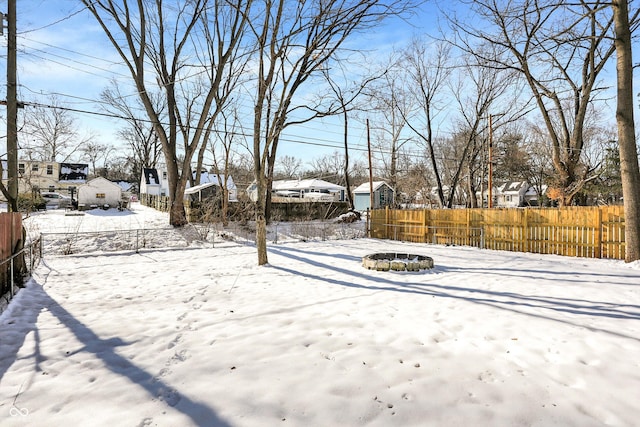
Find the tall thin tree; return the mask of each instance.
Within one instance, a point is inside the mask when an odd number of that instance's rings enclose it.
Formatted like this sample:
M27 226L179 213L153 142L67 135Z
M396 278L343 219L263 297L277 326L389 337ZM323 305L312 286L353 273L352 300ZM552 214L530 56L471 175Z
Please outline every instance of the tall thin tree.
M640 170L638 162L638 153L636 145L634 121L632 45L631 30L630 22L634 22L640 13L637 9L633 18L629 18L629 9L627 0L614 0L612 4L614 17L615 33L615 45L617 57L617 103L616 116L618 127L618 138L625 219L625 262L640 260Z
M293 110L304 110L304 105L295 104L295 96L313 76L318 75L350 36L359 30L364 30L378 24L388 14L404 12L411 2L406 0L383 1L331 0L322 1L262 0L256 10L256 19L251 21L251 27L256 40L256 89L254 97L253 145L254 171L257 190L256 213L256 238L259 265L267 264L266 232L268 193L273 175L278 145L283 130L296 122L288 120Z

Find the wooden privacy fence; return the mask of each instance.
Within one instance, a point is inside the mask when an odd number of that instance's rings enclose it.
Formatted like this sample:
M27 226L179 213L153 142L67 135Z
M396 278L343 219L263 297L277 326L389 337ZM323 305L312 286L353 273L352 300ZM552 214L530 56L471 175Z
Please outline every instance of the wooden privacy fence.
M21 213L0 213L0 297L10 290L10 285L12 277L12 265L8 260L12 259L14 249L22 238L22 217Z
M625 259L624 228L624 212L622 206L598 206L593 207L541 208L460 209L448 210L397 210L387 209L370 211L368 229L369 237L426 243L463 245L489 249L596 258Z

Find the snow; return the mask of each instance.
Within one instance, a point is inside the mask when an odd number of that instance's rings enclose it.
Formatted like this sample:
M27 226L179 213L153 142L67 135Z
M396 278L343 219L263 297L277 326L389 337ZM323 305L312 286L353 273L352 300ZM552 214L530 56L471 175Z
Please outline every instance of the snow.
M0 317L0 423L4 426L83 425L100 426L489 426L634 426L640 417L640 264L609 260L593 260L364 239L269 244L269 265L259 267L254 246L231 241L209 245L67 255L47 255L30 281ZM48 211L25 220L31 232L52 230L92 231L145 227L167 228L167 216L133 203L132 212L92 211L82 216L67 216L61 211ZM378 251L427 255L434 259L435 269L415 273L370 271L361 266L361 257ZM176 229L174 239L183 238Z

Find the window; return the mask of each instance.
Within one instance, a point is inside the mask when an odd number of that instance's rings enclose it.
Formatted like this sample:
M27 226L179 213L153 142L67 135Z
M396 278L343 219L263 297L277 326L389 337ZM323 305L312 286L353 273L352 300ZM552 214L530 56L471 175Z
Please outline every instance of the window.
M105 193L96 193L96 198L101 199L102 199L106 198Z
M162 175L162 179L165 180L167 179L167 171L163 171Z
M53 175L53 165L47 165L46 168L46 174L49 175Z
M25 164L23 163L19 163L18 166L18 173L24 175L25 173Z
M39 167L38 163L32 163L31 167L31 171L34 172L38 172L39 168Z

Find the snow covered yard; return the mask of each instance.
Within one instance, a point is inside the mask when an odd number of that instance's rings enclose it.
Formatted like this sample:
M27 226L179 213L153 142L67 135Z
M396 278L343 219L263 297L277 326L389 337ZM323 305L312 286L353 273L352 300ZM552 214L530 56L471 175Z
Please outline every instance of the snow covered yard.
M230 242L210 247L47 257L29 284L0 318L0 423L4 426L86 425L97 426L526 426L634 426L640 418L640 264L605 260L591 260L361 239L269 245L269 266L258 267L255 247ZM420 273L375 272L361 267L361 257L372 252L406 252L432 256L436 268ZM140 208L124 220L166 227L166 217ZM115 221L115 217L102 214L81 219L88 230L102 221ZM34 219L41 231L48 227L46 215Z

